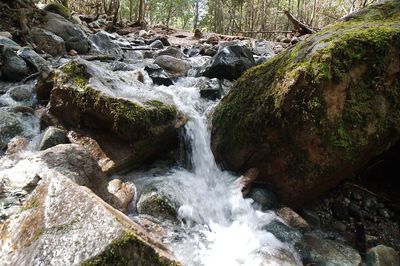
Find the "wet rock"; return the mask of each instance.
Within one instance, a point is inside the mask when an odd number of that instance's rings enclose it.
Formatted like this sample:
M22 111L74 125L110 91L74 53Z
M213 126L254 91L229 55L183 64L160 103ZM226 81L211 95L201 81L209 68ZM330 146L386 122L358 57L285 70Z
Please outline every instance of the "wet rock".
M131 72L114 72L109 70L107 65L100 63L93 63L82 60L74 60L57 70L55 74L55 88L51 91L50 110L67 128L74 128L79 127L88 131L91 137L96 140L105 151L115 155L120 163L116 167L120 169L126 167L138 167L144 162L175 147L177 144L179 129L174 126L179 120L177 110L173 105L156 100L149 93L147 99L143 93L143 84L136 80ZM125 98L117 97L124 92Z
M91 42L91 46L93 50L107 54L114 56L118 59L122 57L123 53L123 52L119 45L113 42L113 41L108 33L103 31L100 31L95 34L90 36L89 39Z
M320 265L341 265L356 266L360 265L362 261L360 255L355 250L348 246L344 244L331 240L323 239L311 234L304 236L304 241L310 251L310 256L311 262Z
M243 46L235 45L231 45L233 46L228 46L221 49L218 52L214 57L209 67L205 70L204 76L211 78L215 78L233 80L239 78L245 70L255 65L255 62L252 54L250 50Z
M140 61L144 59L144 56L142 52L138 51L132 51L126 50L128 51L124 51L124 59L134 62Z
M393 266L400 265L400 261L398 253L392 248L383 245L379 245L370 249L369 249L366 255L366 265L369 266Z
M5 154L8 155L14 154L24 150L27 146L29 144L29 140L27 138L20 136L16 136L9 141L7 145L7 149Z
M9 141L14 137L22 132L22 127L21 123L16 114L0 109L0 149L1 149L5 148Z
M12 39L13 37L11 33L6 31L1 31L0 34L0 38L4 37L5 38Z
M1 229L1 235L5 236L0 242L0 253L3 260L17 265L29 265L37 263L45 265L102 264L116 264L121 261L127 264L158 265L178 265L174 257L168 254L162 244L151 238L141 227L134 223L130 219L114 209L98 197L89 189L83 186L79 186L68 178L61 174L50 170L44 175L40 184L32 193L23 205L19 214L11 217Z
M173 85L173 81L169 78L168 74L159 66L155 64L151 64L153 65L147 65L144 69L149 75L152 80L154 84L159 85L169 86Z
M177 207L167 196L160 192L155 191L151 191L141 195L137 204L137 210L139 214L146 214L154 217L162 221L168 220L173 222L177 222Z
M259 187L252 187L249 194L248 193L248 197L254 200L254 204L262 210L265 211L272 209L277 207L278 203L278 202L273 192L265 188Z
M25 84L27 85L23 85L12 87L8 92L10 96L13 100L27 104L28 106L32 106L33 104L33 92L34 88L32 87L35 85Z
M47 73L49 70L49 65L47 61L30 48L21 48L16 54L22 58L34 68L36 72L46 71Z
M39 75L35 88L36 95L38 100L47 103L50 99L50 93L54 86L54 71L50 71L52 72L41 72Z
M19 44L15 42L10 38L4 36L0 36L0 45L11 48L15 48L17 49L21 48Z
M216 55L217 54L217 50L212 48L206 48L203 53L201 52L203 54L207 56L211 56L212 57Z
M162 46L170 46L170 44L168 40L168 37L166 36L155 36L155 37L149 40L148 43L149 45L158 40L162 42L161 43L164 45Z
M200 86L200 93L201 97L211 100L213 100L213 101L222 97L223 90L222 89L221 83L218 79L214 78L206 81Z
M173 75L177 77L180 77L185 76L190 68L190 64L187 62L183 60L167 55L160 55L162 56L158 56L155 60L154 63L158 65L165 70Z
M56 14L51 13L47 13L46 16L47 22L44 26L44 29L53 33L57 35L63 39L65 43L66 49L68 51L72 49L77 51L80 54L86 54L89 50L89 41L85 33L77 26L72 23L61 16Z
M259 170L255 168L250 168L247 172L236 180L236 181L241 191L243 196L246 197L249 193L250 192L254 181L257 177L259 173Z
M250 167L257 167L261 171L256 181L263 184L268 184L282 202L290 206L298 206L317 197L342 181L383 151L389 145L397 141L397 128L400 123L400 117L392 115L399 112L400 101L395 83L399 82L400 72L398 59L400 52L396 40L400 33L399 23L387 23L387 20L380 20L383 16L377 15L371 20L371 14L380 14L385 7L393 11L389 17L394 18L399 15L398 0L372 6L357 14L357 18L347 22L338 22L311 36L307 40L296 45L296 49L290 49L268 63L255 67L235 83L229 94L221 102L213 114L212 147L216 160L228 170L241 171ZM381 80L385 91L377 91L376 80ZM353 57L355 47L364 54L358 58ZM375 37L366 43L364 36L369 36L372 32ZM381 26L391 32L390 37L384 35ZM385 85L387 76L393 77L389 81L390 87ZM380 44L388 38L393 41L387 41L384 49ZM321 55L329 59L321 65ZM358 32L357 36L349 33L354 30ZM327 72L326 64L331 66ZM313 92L306 89L314 87ZM367 20L369 27L364 28ZM383 69L377 65L385 65Z
M317 213L312 210L305 208L301 210L301 215L307 222L307 223L313 227L318 228L320 227L321 223L320 219Z
M134 71L135 69L135 67L129 64L123 62L117 61L111 63L111 67L112 71Z
M68 141L65 130L51 126L46 130L39 145L39 150L45 150L52 147L57 145L62 144L68 143Z
M128 210L129 205L132 201L134 197L135 192L135 188L133 184L129 183L125 183L118 179L112 179L108 184L108 192L115 196L116 199L113 205L114 206L118 206L117 208L123 212L127 212Z
M150 47L158 49L163 49L164 47L163 43L159 40L156 40L150 44Z
M294 228L298 229L304 232L305 231L309 230L309 226L307 222L299 215L291 209L287 207L279 208L276 212L278 216L290 226Z
M25 61L20 57L10 48L4 48L2 52L3 64L1 68L2 78L9 81L19 81L21 80L28 75L29 70Z
M55 57L58 56L63 56L66 52L65 43L63 39L52 32L41 29L36 28L30 32L29 38L31 42L33 42L37 47L39 49Z
M185 54L179 48L175 47L168 47L168 48L164 50L157 53L157 57L160 56L166 55L174 57L180 59L185 58Z

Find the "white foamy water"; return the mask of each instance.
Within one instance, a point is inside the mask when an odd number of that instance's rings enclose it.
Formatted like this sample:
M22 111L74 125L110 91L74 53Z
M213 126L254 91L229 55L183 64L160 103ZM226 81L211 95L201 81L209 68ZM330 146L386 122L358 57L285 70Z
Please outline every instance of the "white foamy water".
M190 155L192 167L190 171L182 168L169 170L165 173L154 174L154 172L147 175L142 173L140 178L134 182L142 183L143 187L150 184L156 184L157 188L172 198L180 206L178 211L179 217L184 223L180 226L172 227L166 243L173 251L177 258L187 265L247 265L251 266L264 265L292 265L301 264L296 254L292 253L288 247L262 228L276 218L275 212L263 212L253 209L251 200L242 197L239 187L235 181L237 177L219 169L210 148L210 132L209 127L210 113L217 103L201 98L197 84L199 79L191 78L183 78L174 86L166 87L162 86L157 88L162 92L170 95L178 109L190 119L186 125L186 139L190 143L191 151Z

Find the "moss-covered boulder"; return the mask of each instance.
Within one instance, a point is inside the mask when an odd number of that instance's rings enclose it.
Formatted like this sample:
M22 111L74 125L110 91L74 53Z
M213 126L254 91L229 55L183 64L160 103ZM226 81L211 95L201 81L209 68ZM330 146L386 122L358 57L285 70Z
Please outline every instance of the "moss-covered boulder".
M71 19L71 13L69 9L63 5L59 3L48 3L43 9L43 10L54 13L60 15L69 20Z
M288 50L280 54L270 61L249 70L241 77L216 109L213 117L212 148L217 160L227 169L242 171L254 167L260 170L257 182L268 184L285 203L297 205L314 197L337 184L396 141L399 137L400 121L400 1L390 0L365 9L337 23L327 27Z
M4 222L0 222L0 255L2 259L2 264L9 265L180 265L163 245L150 237L141 227L133 222L129 218L106 203L85 186L79 186L70 179L56 171L50 170L39 176L43 179L24 203L19 212Z
M92 63L82 60L70 62L57 70L54 76L54 87L51 92L50 101L50 112L59 118L67 128L78 128L84 130L97 141L108 157L115 161L115 167L111 171L127 166L132 167L138 166L150 159L177 147L178 134L180 124L178 112L173 104L152 99L153 94L149 92L145 96L147 88L141 83L134 79L132 72L117 73L107 69L106 65Z

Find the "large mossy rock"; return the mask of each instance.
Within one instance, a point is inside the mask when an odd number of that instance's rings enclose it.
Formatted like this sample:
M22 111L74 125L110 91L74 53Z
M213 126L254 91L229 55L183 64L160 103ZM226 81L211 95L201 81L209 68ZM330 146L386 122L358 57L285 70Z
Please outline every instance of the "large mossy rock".
M80 186L65 176L56 171L50 170L41 175L42 180L25 202L19 213L14 215L4 222L0 222L0 255L2 259L2 265L180 265L160 243L153 239L138 225L134 223L127 217L106 203L85 186Z
M180 125L178 112L173 104L151 99L151 92L144 96L148 88L134 78L132 71L117 73L111 71L102 65L98 65L82 60L70 62L55 72L54 85L50 98L50 112L59 118L67 128L79 128L90 131L92 136L111 159L115 159L115 168L109 170L116 170L126 166L133 167L137 166L149 159L157 156L177 147L177 143Z
M386 1L363 10L333 25L327 27L269 61L246 72L216 109L213 117L212 148L218 162L229 170L242 171L254 167L260 170L257 182L268 184L286 204L297 205L316 196L337 184L396 141L399 137L400 121L400 1Z

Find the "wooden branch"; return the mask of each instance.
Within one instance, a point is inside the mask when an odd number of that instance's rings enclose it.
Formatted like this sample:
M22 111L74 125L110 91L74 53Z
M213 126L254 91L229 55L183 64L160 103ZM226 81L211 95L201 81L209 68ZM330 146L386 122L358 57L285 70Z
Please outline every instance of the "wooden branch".
M235 31L235 33L246 33L244 34L253 33L293 33L293 31L275 30L277 31Z
M130 47L132 48L128 47L122 47L122 50L134 50L132 51L139 50L149 50L153 51L155 50L159 50L158 48L148 47Z
M80 57L88 61L96 61L94 60L105 61L116 60L116 57L115 56L107 55L91 55L87 56L82 56Z
M285 10L284 13L288 18L291 23L295 26L296 30L298 30L303 34L311 34L316 32L315 30L303 23L298 20L287 10Z

